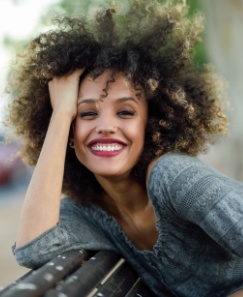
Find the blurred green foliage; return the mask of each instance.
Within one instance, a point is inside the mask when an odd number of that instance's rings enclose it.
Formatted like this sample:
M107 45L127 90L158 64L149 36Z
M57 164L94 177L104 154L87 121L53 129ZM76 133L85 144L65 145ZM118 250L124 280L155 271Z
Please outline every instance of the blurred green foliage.
M196 47L195 54L195 60L199 65L200 66L206 63L208 63L208 58L206 53L205 42L203 41ZM203 10L202 9L199 0L187 0L187 2L189 6L189 15L191 16L199 11ZM201 37L204 38L204 36Z

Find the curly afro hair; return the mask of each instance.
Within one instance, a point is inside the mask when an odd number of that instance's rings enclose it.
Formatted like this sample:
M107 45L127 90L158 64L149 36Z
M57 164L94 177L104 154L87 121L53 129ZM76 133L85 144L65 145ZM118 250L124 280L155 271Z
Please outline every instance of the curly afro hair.
M12 100L10 104L6 118L15 133L23 139L23 155L29 164L35 165L39 156L44 140L52 111L48 89L48 82L55 76L62 76L84 66L88 72L93 78L97 77L107 69L123 73L133 84L142 86L145 92L149 108L148 121L146 130L144 150L140 159L132 173L134 178L145 185L145 173L148 163L155 157L171 151L183 152L193 156L205 150L207 142L212 142L218 135L226 132L227 120L222 110L222 87L221 83L208 66L200 67L194 62L195 47L201 40L200 36L203 29L201 14L196 14L192 19L187 16L187 6L185 1L166 1L162 4L154 0L129 0L127 6L122 6L116 3L110 7L99 8L95 14L83 16L78 18L62 17L56 20L56 29L40 35L31 42L25 53L19 56L10 85ZM73 150L67 146L63 187L63 193L82 202L94 201L101 189L94 177L77 159Z

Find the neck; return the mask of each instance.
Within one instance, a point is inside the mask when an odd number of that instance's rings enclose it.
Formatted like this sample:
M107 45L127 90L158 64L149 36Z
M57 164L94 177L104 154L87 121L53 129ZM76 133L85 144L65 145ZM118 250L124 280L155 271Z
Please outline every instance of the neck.
M104 193L100 201L101 206L110 214L116 217L120 217L126 214L132 214L138 212L146 207L148 203L148 199L147 194L145 187L137 182L130 178L123 179L119 180L111 180L101 177L96 177L98 181L104 190Z

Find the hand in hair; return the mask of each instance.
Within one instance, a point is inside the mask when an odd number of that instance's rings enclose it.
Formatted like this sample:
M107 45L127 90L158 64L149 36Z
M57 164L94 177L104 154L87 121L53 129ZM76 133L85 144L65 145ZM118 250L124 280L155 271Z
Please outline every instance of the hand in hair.
M80 77L83 73L85 69L83 68L77 70L70 74L60 77L55 77L48 83L50 96L53 111L55 113L63 112L61 114L65 114L73 119L76 117L77 111L77 102L78 92Z

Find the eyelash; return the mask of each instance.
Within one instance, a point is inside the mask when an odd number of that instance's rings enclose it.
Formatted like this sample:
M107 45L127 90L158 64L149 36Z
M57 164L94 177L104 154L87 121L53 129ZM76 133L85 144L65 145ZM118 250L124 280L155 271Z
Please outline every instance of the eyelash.
M128 116L134 116L135 114L135 112L133 111L127 110L123 110L117 113L118 115L125 116L125 117Z
M135 115L135 112L133 111L127 110L123 110L119 112L117 112L117 116L118 115L122 117L131 117ZM79 116L82 118L91 117L89 118L93 117L96 117L98 114L95 112L87 111L89 112L83 112L79 113Z
M93 117L97 115L97 113L88 111L89 112L85 112L79 113L79 114L81 118L88 117Z

